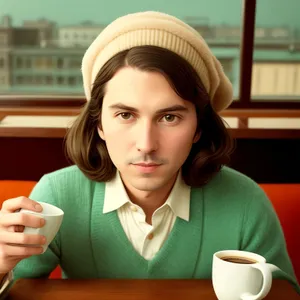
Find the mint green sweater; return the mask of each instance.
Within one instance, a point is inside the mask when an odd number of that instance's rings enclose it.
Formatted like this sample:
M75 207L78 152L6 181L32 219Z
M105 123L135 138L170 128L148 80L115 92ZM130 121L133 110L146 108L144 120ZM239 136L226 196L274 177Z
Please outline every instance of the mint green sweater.
M297 285L292 266L287 251L281 227L270 202L262 190L249 178L225 166L205 187L191 189L190 222L177 218L169 237L152 260L148 261L138 254L128 240L119 221L116 211L106 214L102 214L105 189L105 183L94 182L85 177L75 165L44 176L36 186L30 195L31 199L51 203L61 208L65 213L63 223L58 234L46 252L41 255L31 257L20 262L14 270L14 278L23 278L46 277L59 264L63 271L64 278L205 278L211 278L212 272L212 258L214 252L225 249L237 249L259 253L265 257L267 261L278 266L284 272L278 272L277 277L282 277Z

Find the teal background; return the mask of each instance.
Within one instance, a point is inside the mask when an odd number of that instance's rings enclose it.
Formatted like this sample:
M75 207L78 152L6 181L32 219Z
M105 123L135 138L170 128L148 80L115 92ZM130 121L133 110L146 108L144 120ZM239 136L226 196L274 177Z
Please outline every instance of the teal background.
M209 24L221 24L225 23L235 25L240 25L243 0L141 0L111 0L107 1L95 0L0 0L0 16L6 14L10 14L13 18L15 25L20 25L23 20L27 20L38 19L44 17L55 21L62 25L75 24L87 20L105 24L122 15L133 12L145 10L157 10L172 14L180 18L188 16L200 18L201 22L209 22ZM258 5L257 10L257 24L261 26L288 26L295 27L300 29L299 15L300 11L300 0L257 0Z

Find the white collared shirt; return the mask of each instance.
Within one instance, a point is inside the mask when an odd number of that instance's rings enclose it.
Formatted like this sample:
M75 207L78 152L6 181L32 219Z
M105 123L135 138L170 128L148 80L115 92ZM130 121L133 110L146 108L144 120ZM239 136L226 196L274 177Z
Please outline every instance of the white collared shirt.
M180 171L173 188L165 203L154 212L152 218L152 225L146 224L146 216L141 207L131 202L126 191L119 173L118 171L115 177L112 181L106 183L103 213L108 213L117 210L118 216L125 233L135 249L141 256L148 260L152 259L162 246L172 229L177 217L189 222L190 206L190 187L186 185L183 180Z

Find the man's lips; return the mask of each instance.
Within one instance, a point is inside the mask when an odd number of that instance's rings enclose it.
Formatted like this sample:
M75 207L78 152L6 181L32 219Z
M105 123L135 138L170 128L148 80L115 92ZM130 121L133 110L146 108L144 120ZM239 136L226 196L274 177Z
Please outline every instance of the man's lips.
M161 164L149 163L136 163L132 165L134 165L144 167L153 167L158 166Z
M139 172L144 173L149 173L147 174L155 172L160 165L161 167L161 164L151 163L134 163L136 164L132 164Z

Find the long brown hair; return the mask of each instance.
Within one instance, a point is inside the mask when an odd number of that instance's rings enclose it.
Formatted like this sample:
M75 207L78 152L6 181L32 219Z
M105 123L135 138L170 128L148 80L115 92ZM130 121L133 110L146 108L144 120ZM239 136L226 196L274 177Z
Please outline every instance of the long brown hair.
M205 184L219 171L221 167L229 162L229 158L233 148L233 142L220 116L212 109L208 94L195 70L183 58L168 50L153 46L140 46L118 53L101 68L94 82L91 94L91 99L85 106L66 135L66 154L88 178L97 181L110 181L116 173L116 168L111 160L105 143L98 135L97 127L101 126L101 113L106 84L121 67L130 66L145 71L158 72L164 75L176 93L182 98L195 104L198 122L197 131L202 133L198 142L193 145L189 155L182 167L183 178L187 184L193 187L199 187Z

